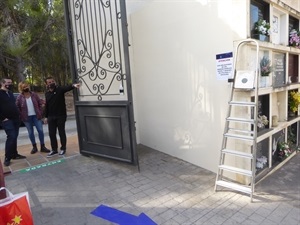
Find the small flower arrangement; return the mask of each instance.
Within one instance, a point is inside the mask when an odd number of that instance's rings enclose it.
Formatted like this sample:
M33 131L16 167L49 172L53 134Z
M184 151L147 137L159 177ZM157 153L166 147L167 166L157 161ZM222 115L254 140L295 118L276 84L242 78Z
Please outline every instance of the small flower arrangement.
M288 143L284 142L278 142L278 156L281 160L282 159L286 157L290 156L293 151L291 149Z
M257 158L256 163L256 168L261 169L263 169L267 163L267 157L265 156L261 156L263 157Z
M289 91L288 102L290 111L294 113L298 111L298 107L300 103L300 93L297 91L291 91L290 93Z
M271 61L268 57L264 56L263 57L260 62L260 66L261 76L268 76L272 71Z
M257 126L260 128L264 128L267 124L268 126L269 120L268 122L267 116L263 115L259 115L258 117Z
M300 48L300 32L295 29L293 29L290 31L290 35L289 35L290 37L289 42L291 46L298 48Z
M266 23L266 20L261 19L254 24L254 29L258 35L259 34L260 34L268 36L270 35L270 25L267 21Z

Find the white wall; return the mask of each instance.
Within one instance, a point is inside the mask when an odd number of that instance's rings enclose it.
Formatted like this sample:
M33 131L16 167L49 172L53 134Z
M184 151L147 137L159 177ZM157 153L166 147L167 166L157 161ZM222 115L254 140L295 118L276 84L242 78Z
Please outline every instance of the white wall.
M294 9L298 11L300 11L300 1L298 0L281 0L282 3L286 4ZM271 1L277 3L279 2L275 0L274 0Z
M138 1L128 0L127 6L131 47L131 65L133 77L135 106L138 142L147 146L177 157L212 171L216 172L224 127L230 86L226 81L217 80L216 73L216 54L233 51L233 41L242 37L246 38L246 16L245 1L219 0L212 1L206 0L182 1L170 0Z

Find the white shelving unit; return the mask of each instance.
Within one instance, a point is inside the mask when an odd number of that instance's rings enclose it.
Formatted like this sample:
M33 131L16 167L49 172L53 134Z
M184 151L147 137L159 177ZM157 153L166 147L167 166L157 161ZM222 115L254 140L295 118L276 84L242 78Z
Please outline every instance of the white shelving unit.
M279 141L287 141L291 138L290 133L291 127L295 136L295 146L299 145L300 139L300 108L294 117L289 117L289 105L288 98L289 92L293 90L300 91L300 73L299 69L300 61L300 49L289 46L289 32L292 27L299 30L300 16L295 14L293 10L289 11L288 8L283 8L273 2L269 3L267 1L262 4L263 8L257 14L258 18L267 20L271 26L271 33L268 41L262 41L258 40L260 48L259 57L267 56L271 60L273 71L269 76L267 81L267 85L259 85L258 95L262 98L261 107L261 115L267 115L269 122L265 129L259 130L257 140L257 159L263 156L267 158L267 161L262 168L257 168L258 179L261 172L263 177L271 169L283 162L277 157L276 144ZM254 45L249 44L244 50L244 57L249 57L254 58ZM254 96L254 91L241 92L240 100L246 100ZM260 1L250 0L249 10L255 3L260 7ZM245 65L241 60L241 67L248 66L250 70L253 65ZM297 27L290 23L291 16L296 23ZM253 39L258 36L253 35L253 31L248 31ZM241 178L236 179L241 182L248 182ZM250 15L252 20L256 15ZM251 146L245 146L245 148L251 148ZM247 27L253 27L253 24Z

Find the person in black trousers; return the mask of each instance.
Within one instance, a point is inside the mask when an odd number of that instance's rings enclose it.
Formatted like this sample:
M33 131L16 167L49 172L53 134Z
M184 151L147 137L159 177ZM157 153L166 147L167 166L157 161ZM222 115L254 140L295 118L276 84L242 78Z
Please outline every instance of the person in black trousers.
M75 88L79 88L81 84L75 84L64 86L57 86L55 80L51 77L46 77L45 82L47 89L45 96L46 103L45 108L45 118L44 122L48 124L48 128L51 145L52 150L50 152L46 157L51 157L58 154L58 144L56 136L57 129L59 134L61 146L59 155L64 155L66 152L66 145L67 141L65 129L65 123L67 118L65 98L65 93L74 89Z
M9 167L11 159L23 159L27 157L18 154L17 147L17 139L19 134L20 118L19 111L16 105L16 101L12 91L11 90L13 86L11 78L4 78L1 80L0 99L0 117L1 125L5 132L7 136L5 147L5 156L4 165Z

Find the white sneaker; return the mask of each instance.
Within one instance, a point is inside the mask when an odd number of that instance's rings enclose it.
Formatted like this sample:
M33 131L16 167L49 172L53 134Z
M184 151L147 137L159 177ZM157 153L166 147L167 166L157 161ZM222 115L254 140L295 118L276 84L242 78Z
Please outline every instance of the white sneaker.
M47 156L47 157L51 157L59 153L57 151L53 151L53 149Z
M66 152L66 150L60 150L59 156L60 155L61 156L65 154Z

